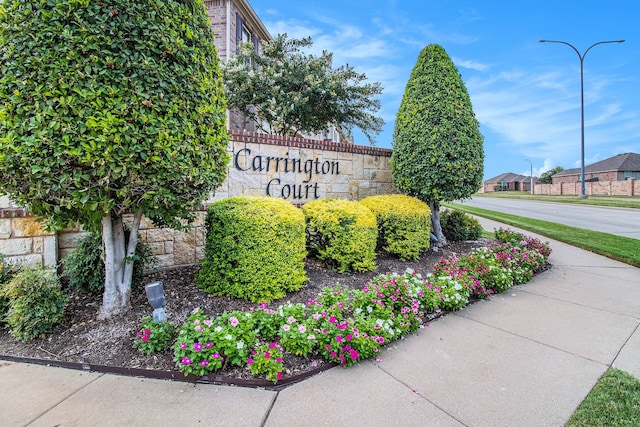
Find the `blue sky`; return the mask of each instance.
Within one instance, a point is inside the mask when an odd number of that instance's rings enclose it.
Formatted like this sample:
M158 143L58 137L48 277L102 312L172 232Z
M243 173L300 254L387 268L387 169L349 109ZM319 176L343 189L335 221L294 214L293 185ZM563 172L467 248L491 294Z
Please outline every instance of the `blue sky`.
M566 169L580 166L580 63L578 55L569 46L552 43L538 43L540 39L567 41L582 53L594 42L625 39L624 43L597 45L584 58L585 138L585 163L589 164L620 153L633 152L640 153L640 28L636 3L631 0L591 2L561 0L528 2L484 0L433 1L427 0L326 0L320 1L248 0L273 36L285 32L292 38L312 37L315 46L307 53L318 53L324 49L334 53L334 67L349 63L371 80L381 82L384 88L380 113L386 124L382 133L377 138L376 146L391 148L394 121L408 78L422 48L431 43L442 45L456 65L467 88L484 137L485 157L485 179L506 172L529 175L531 161L536 176L558 165ZM368 140L355 132L356 144L367 145Z

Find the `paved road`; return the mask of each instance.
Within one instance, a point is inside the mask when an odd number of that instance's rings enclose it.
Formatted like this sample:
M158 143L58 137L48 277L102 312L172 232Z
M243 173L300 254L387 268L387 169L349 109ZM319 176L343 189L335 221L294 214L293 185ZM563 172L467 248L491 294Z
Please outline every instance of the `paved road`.
M640 209L605 207L524 200L477 197L462 203L474 207L563 224L571 226L633 238L640 239Z

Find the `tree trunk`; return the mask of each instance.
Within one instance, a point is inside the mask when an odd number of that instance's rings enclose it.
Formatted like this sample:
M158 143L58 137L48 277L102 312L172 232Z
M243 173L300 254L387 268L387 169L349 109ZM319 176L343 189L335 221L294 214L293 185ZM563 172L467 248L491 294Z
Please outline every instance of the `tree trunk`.
M121 216L114 218L110 213L102 219L102 235L105 252L105 288L103 296L103 303L98 318L102 320L125 313L129 308L133 270L133 259L137 243L142 212L135 212L128 243L126 243L123 220Z
M433 201L429 201L429 206L431 210L431 214L432 232L437 239L436 246L441 247L448 245L446 238L443 233L440 221L440 216L439 212L440 206L439 202Z

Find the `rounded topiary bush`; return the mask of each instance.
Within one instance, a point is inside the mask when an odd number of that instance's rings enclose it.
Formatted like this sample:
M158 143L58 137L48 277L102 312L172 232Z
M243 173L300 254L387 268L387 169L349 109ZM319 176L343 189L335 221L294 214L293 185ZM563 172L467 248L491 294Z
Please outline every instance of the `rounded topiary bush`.
M24 268L19 272L6 284L0 287L0 294L8 300L8 310L5 317L5 321L8 325L10 334L17 339L25 341L40 337L49 331L64 318L64 311L67 298L63 291L58 277L55 273L39 268Z
M369 208L358 202L338 199L320 199L305 204L302 208L305 216L307 227L307 246L312 253L337 271L342 272L351 270L360 272L375 270L376 245L378 232L376 218Z
M459 210L445 210L440 214L440 219L443 233L449 241L478 240L482 235L483 229L476 219Z
M305 219L301 211L285 200L268 197L247 197L243 196L221 200L209 206L206 218L207 235L205 245L205 257L196 279L197 285L204 290L215 295L233 296L255 302L268 301L283 297L289 292L300 289L306 280L304 261L306 256L305 239Z
M401 261L416 260L422 252L429 248L430 240L430 210L427 204L413 197L400 194L380 195L367 197L360 202L372 211L376 217L378 229L378 239L377 248L397 256Z

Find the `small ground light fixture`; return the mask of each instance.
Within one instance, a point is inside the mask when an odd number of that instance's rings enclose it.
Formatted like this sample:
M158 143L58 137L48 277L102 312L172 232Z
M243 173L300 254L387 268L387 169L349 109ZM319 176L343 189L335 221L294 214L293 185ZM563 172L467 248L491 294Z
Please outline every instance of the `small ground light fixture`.
M165 311L166 301L164 295L163 283L159 281L157 282L153 282L145 285L145 289L148 300L150 304L154 309L153 314L153 319L157 322L164 322L167 320Z

